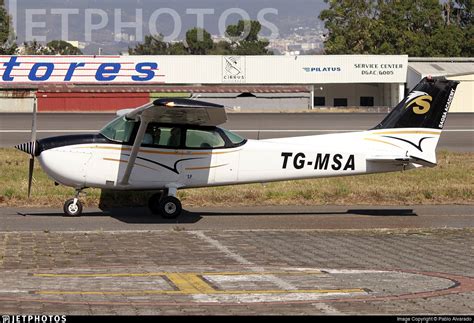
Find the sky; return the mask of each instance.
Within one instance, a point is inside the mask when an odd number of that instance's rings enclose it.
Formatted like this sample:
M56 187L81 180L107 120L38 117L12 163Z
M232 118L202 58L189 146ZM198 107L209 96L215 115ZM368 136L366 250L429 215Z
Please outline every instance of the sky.
M246 12L251 19L257 19L258 15L267 12L264 16L269 23L274 25L283 35L295 25L320 24L318 17L321 10L328 6L321 0L203 0L197 1L191 0L57 0L5 0L7 5L16 3L17 9L17 34L20 42L26 37L27 29L32 30L27 25L27 10L44 10L34 12L32 21L36 23L45 23L44 27L33 27L33 35L44 35L50 40L60 38L61 28L61 15L51 13L55 9L61 9L76 10L77 14L68 15L69 23L69 33L73 37L80 38L85 36L85 9L98 9L107 12L108 24L99 32L114 31L115 18L114 13L116 9L120 10L122 21L126 22L136 20L135 9L143 9L143 17L142 21L145 35L149 31L150 19L157 10L171 11L178 14L181 26L180 37L182 38L187 30L196 26L197 22L197 15L186 13L190 9L205 9L213 14L204 14L204 27L212 34L219 34L219 21L224 19L227 24L234 23L242 18L237 12ZM176 19L167 13L159 15L159 19L151 20L156 21L156 29L164 35L171 35L176 29ZM264 28L263 32L266 37L273 32L271 28ZM100 17L95 16L97 24Z

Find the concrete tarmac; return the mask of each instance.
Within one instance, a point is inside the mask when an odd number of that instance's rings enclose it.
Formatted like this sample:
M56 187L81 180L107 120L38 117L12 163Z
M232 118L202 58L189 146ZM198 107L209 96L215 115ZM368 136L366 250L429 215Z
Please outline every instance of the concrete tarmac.
M283 137L313 135L338 132L344 132L365 130L376 126L387 115L382 113L297 113L293 114L279 113L238 114L232 112L228 117L228 122L222 126L227 129L233 130L245 137L251 139L263 139ZM38 115L38 138L40 138L85 132L96 132L114 118L114 114L54 114L44 113ZM474 152L474 114L450 114L445 125L445 130L441 136L438 148L458 152ZM0 147L10 147L30 140L31 114L0 114Z
M343 206L273 206L218 208L188 208L184 205L185 211L179 218L172 220L167 220L152 214L145 208L123 208L111 209L104 212L95 208L85 209L82 217L65 217L61 209L43 208L0 208L0 231L93 231L97 230L118 231L149 230L304 230L342 230L377 229L393 228L397 229L438 228L474 228L474 205L426 205L404 206L363 206L359 205Z
M60 209L42 208L0 208L0 312L9 314L88 315L270 315L472 315L474 311L474 256L474 205L396 206L299 206L216 208L190 208L177 220L164 220L151 214L144 208L113 209L107 212L86 208L84 215L76 218L65 217Z
M268 207L224 209L192 209L176 221L165 221L149 215L142 209L124 209L107 214L90 210L80 218L65 218L57 209L30 209L2 208L0 214L0 312L4 314L91 315L342 315L472 315L474 311L474 270L473 266L474 218L472 206L445 205L441 206L409 206L363 207L359 206L321 207Z

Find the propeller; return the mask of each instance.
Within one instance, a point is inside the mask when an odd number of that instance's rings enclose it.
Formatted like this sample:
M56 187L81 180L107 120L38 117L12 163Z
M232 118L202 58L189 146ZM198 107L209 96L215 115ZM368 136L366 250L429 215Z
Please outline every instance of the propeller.
M32 134L31 141L23 144L17 145L14 147L30 155L29 165L28 184L28 198L30 198L34 167L35 163L35 159L37 144L37 136L36 132L37 132L36 126L37 122L37 99L35 94L34 99L33 109L32 128Z

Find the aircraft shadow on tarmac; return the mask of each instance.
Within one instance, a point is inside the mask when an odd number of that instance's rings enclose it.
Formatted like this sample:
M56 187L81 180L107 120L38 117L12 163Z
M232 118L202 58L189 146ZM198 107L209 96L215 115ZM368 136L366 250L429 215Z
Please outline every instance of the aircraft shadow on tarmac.
M95 212L89 212L85 211L82 216L76 218L82 218L105 217L113 218L124 223L135 224L190 224L195 223L202 219L200 215L190 212L184 211L180 217L176 219L165 219L158 215L154 215L149 212L147 208L139 207L128 207L124 208L113 208ZM22 213L18 212L18 214L23 216L44 217L58 217L71 218L62 213L64 212L34 212Z
M317 212L208 212L190 213L203 216L280 216L293 215L297 216L299 215L316 216L339 215L352 215L375 216L419 216L411 209L350 209L346 211Z
M97 212L84 212L83 217L110 217L125 223L136 224L168 224L179 223L183 224L187 223L190 224L199 222L204 217L233 216L250 216L254 217L263 216L332 216L363 216L386 217L397 217L418 216L413 209L349 209L345 211L315 212L267 212L263 211L255 212L247 212L243 211L239 212L232 211L214 212L203 212L183 211L182 215L176 219L165 219L157 215L151 214L147 208L139 207L127 207L125 208L112 208ZM46 216L67 217L61 212L37 212L33 213L18 214L25 216Z

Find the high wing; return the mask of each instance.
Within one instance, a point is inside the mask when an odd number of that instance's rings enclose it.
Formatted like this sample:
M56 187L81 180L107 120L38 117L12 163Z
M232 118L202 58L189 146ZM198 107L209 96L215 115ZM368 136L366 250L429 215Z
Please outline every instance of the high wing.
M228 120L224 106L190 99L158 99L151 104L138 108L127 113L126 118L136 120L139 116L142 120L146 119L148 122L167 123L172 124L210 126L216 126L224 123Z
M182 125L216 126L227 122L227 116L224 106L190 99L159 99L150 104L146 105L133 110L122 110L125 117L133 120L140 121L140 126L134 142L121 185L128 185L130 176L148 125L150 123L162 123Z

